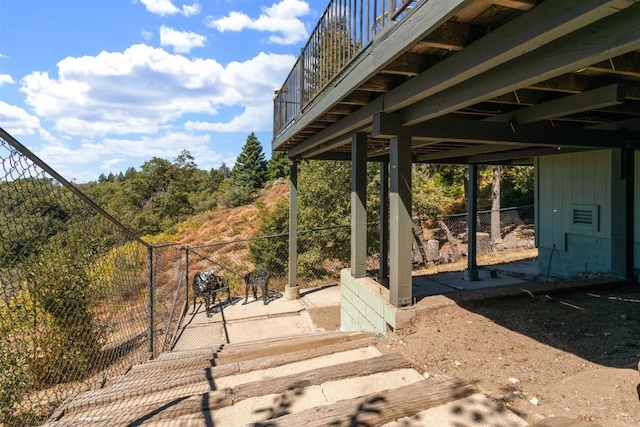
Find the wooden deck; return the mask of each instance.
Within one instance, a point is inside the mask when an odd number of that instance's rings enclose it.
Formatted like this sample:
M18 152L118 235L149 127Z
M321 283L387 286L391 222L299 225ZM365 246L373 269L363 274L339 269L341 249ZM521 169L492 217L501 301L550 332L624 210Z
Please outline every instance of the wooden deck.
M640 93L640 4L633 0L440 0L412 2L410 10L375 36L324 88L320 94L299 108L300 112L274 135L272 149L288 152L290 158L350 160L352 135L356 132L367 133L367 156L370 161L379 161L389 155L389 137L401 133L412 135L413 163L503 163L530 164L535 156L554 153L560 145L567 152L601 148L621 148L613 133L620 130L637 131ZM391 123L383 114L391 115Z

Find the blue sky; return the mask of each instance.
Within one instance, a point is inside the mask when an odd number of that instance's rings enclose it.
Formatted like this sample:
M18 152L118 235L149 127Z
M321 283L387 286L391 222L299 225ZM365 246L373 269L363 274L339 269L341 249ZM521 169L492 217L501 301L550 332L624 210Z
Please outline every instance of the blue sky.
M0 126L33 151L67 179L82 182L94 180L102 173L125 171L129 166L138 167L154 156L172 160L184 149L191 152L200 168L207 169L233 163L249 133L255 132L269 157L272 138L272 90L282 84L329 0L0 0Z

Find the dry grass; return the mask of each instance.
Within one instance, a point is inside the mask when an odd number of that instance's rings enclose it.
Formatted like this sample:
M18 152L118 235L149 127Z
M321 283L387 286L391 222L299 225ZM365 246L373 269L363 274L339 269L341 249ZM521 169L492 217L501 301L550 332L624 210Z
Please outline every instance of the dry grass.
M276 186L262 190L253 204L231 208L219 208L198 214L179 224L175 227L177 232L171 235L166 234L153 238L155 244L160 240L167 242L176 242L183 246L194 246L253 237L260 223L259 216L260 210L259 206L262 205L270 209L281 200L288 197L288 185L276 185Z

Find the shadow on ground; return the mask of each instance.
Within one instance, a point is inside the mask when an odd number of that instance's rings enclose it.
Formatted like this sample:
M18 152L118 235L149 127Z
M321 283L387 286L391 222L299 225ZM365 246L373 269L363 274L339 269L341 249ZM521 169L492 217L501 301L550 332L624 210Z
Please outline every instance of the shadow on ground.
M463 301L456 301L460 307L483 316L506 328L600 365L617 368L636 368L640 352L640 286L629 284L610 284L605 287L539 295L525 294L515 297L506 297L495 300ZM456 300L456 295L448 295L450 299Z

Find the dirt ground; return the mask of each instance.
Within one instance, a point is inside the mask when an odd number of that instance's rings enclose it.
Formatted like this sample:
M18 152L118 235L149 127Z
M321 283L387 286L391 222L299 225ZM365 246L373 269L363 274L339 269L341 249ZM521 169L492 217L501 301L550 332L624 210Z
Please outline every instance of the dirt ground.
M408 327L377 344L382 352L396 351L413 361L417 369L429 377L445 375L476 381L479 389L487 395L501 402L530 423L552 415L588 421L607 427L640 425L640 377L637 369L640 356L640 286L627 286L614 289L585 290L539 297L523 296L451 304L419 315ZM316 325L332 331L339 329L339 308L315 309L310 313Z

